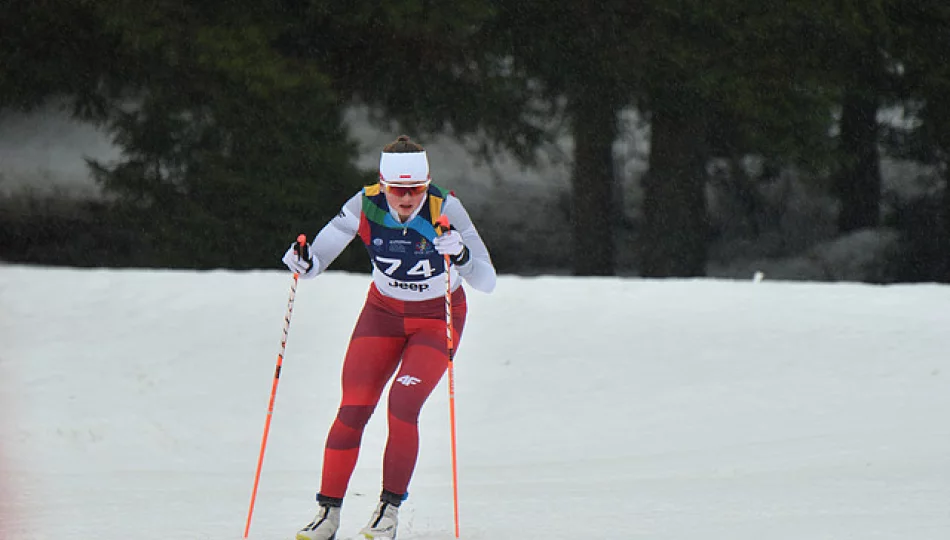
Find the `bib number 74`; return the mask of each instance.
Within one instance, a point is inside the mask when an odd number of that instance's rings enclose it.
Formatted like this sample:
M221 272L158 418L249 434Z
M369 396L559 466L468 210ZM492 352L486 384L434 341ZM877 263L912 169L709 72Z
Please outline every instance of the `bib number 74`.
M436 273L428 259L419 259L413 267L405 271L407 276L421 276L427 279ZM389 276L392 277L402 264L403 261L400 259L375 256L377 262L387 266L384 269L381 265L379 269Z

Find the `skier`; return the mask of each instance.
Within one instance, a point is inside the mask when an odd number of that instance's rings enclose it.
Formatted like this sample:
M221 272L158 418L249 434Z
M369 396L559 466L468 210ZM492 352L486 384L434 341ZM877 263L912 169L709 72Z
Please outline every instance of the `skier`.
M357 461L362 434L387 382L396 374L388 398L388 438L383 457L382 490L378 506L361 534L370 539L395 539L399 508L406 496L418 453L418 418L422 406L440 380L448 365L447 353L444 255L451 257L450 280L454 344L458 344L466 317L466 300L460 277L477 290L489 293L495 288L496 274L487 249L461 202L451 193L432 183L425 149L404 134L383 148L379 165L379 182L357 192L316 236L311 245L292 244L281 260L302 278L313 278L325 270L355 236L359 236L369 253L373 268L368 295L351 337L342 368L342 400L326 440L320 489L317 495L318 511L312 522L296 533L296 540L335 540L344 496ZM447 216L452 228L439 236L434 226L440 215Z

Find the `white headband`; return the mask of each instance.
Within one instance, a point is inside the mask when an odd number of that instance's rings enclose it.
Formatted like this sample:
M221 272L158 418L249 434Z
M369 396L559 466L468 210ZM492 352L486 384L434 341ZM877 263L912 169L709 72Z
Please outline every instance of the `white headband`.
M385 183L397 183L411 185L423 185L429 182L429 167L425 150L424 152L400 153L392 153L382 152L380 161L379 170L381 181Z

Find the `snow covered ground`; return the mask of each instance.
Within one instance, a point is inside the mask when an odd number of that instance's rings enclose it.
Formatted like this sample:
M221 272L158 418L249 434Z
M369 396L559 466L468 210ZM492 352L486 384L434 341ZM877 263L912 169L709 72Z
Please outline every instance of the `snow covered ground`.
M607 538L701 540L947 539L950 523L950 287L689 280L526 278L503 276L493 296L469 291L470 316L456 364L462 539L473 540ZM238 539L243 532L291 279L288 273L79 270L0 266L0 537L4 540ZM368 284L367 276L332 272L299 287L250 539L286 540L312 517L325 435L339 399L338 369ZM454 538L447 392L444 381L423 411L421 457L402 515L401 540L448 540ZM386 416L378 412L371 422L344 510L344 537L363 526L378 495Z

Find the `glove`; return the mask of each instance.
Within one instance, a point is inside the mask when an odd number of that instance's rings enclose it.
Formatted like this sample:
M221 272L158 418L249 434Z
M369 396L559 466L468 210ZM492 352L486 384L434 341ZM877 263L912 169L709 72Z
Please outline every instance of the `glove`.
M449 255L453 263L457 265L465 264L469 258L469 253L467 248L462 241L461 236L455 229L450 230L436 237L433 242L435 248L438 253L444 255Z
M319 264L314 258L309 244L301 244L294 242L288 249L283 256L282 261L292 272L298 273L301 278L308 279L315 277L319 274Z

